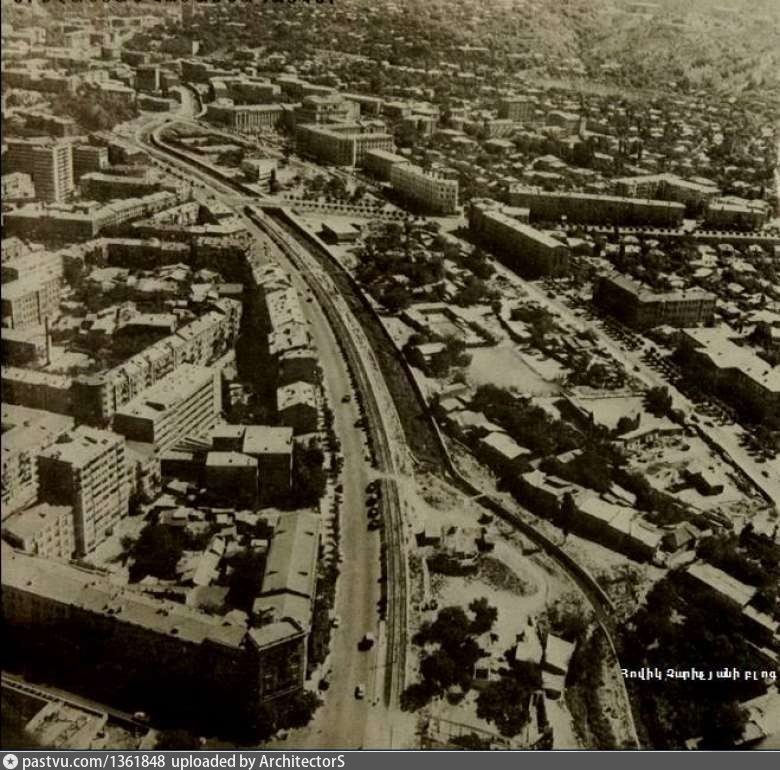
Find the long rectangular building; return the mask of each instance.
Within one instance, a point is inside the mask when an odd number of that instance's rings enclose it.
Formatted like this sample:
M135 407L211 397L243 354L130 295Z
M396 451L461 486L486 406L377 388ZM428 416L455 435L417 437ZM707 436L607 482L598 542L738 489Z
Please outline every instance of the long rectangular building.
M481 243L494 250L513 268L522 273L535 276L559 274L567 268L570 254L568 246L521 220L528 217L528 209L506 209L491 201L475 201L469 208L469 228Z
M693 358L707 375L705 384L710 389L717 388L734 403L750 402L764 409L771 409L776 414L780 412L780 368L773 366L748 348L738 345L719 328L702 328L700 329L686 329L683 333L683 342L692 350Z
M71 196L74 191L73 156L72 144L65 142L51 142L40 140L14 139L7 142L6 166L9 170L27 173L31 175L35 187L36 197L47 202L62 202Z
M237 131L241 133L257 133L276 129L284 119L285 109L281 104L266 104L236 105L232 103L219 102L207 105L206 120L218 126L223 126Z
M38 453L53 443L59 435L73 428L73 419L67 416L21 406L2 403L2 514L4 518L20 508L34 501L38 494L38 476L36 460Z
M390 167L390 181L393 189L405 198L409 199L429 211L440 214L452 214L458 210L458 202L459 186L457 180L447 179L428 172L416 165L395 163Z
M691 327L712 322L714 315L716 296L697 287L685 291L655 292L622 275L606 275L600 277L595 287L593 297L594 303L628 325L640 329L644 329L662 325L668 325L676 327Z
M52 321L60 315L59 306L62 288L62 276L54 271L40 271L23 275L18 279L3 285L2 296L2 315L3 325L13 329L22 329L43 324L47 318Z
M569 222L580 223L599 223L627 225L648 225L668 227L679 227L683 222L686 207L679 202L594 194L578 192L548 192L539 188L523 187L516 187L509 190L508 201L513 206L528 208L531 220L553 222L565 217Z
M384 181L389 181L392 168L396 165L409 163L408 159L401 155L385 150L371 150L366 153L364 161L364 166L366 170L371 172Z
M187 364L183 364L116 411L113 423L114 430L132 441L152 444L161 451L169 449L182 439L192 436L205 436L214 425L221 410L220 383L220 373L214 369Z
M99 573L29 555L3 545L2 562L2 594L4 619L11 635L47 646L70 670L84 673L84 681L95 683L94 668L98 665L111 682L112 692L120 692L133 685L135 692L149 692L148 701L140 705L151 711L160 703L186 710L194 717L254 718L260 704L301 691L305 679L307 631L288 618L252 627L194 610L185 605L121 588ZM85 634L90 635L89 658L83 656Z
M392 134L386 132L382 124L364 123L346 123L342 124L305 124L297 125L295 130L296 146L301 153L315 158L323 162L344 166L362 166L368 152L375 150L392 151L395 147Z
M73 508L76 552L80 555L90 553L113 532L113 528L128 512L130 489L124 436L82 425L75 430L62 436L38 455L38 467L40 498L57 505L68 505Z
M111 370L95 375L77 377L73 383L73 405L77 416L87 422L101 424L111 419L117 410L140 395L148 388L179 367L187 362L203 366L220 356L232 346L238 331L242 309L241 302L225 298L214 303L215 309L196 319L173 334L157 342Z

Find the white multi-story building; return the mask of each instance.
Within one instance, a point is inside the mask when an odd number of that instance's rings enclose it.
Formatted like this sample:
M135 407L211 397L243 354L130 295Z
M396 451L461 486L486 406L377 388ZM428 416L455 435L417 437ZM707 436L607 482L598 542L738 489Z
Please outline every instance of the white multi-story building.
M113 532L113 528L121 518L127 515L130 490L124 437L111 432L82 425L71 432L62 434L56 442L38 455L39 497L46 502L73 507L75 535L75 552L80 555L90 553Z
M13 139L7 141L7 167L13 171L20 171L31 175L34 185L37 198L49 202L62 202L71 196L75 189L73 167L73 154L72 145L67 142L51 142L36 140Z
M182 439L189 436L206 436L214 425L221 409L220 386L220 373L214 369L184 364L116 411L113 423L114 430L132 441L153 444L160 452L169 449Z
M450 214L455 213L458 208L458 194L459 186L457 180L445 179L428 172L417 166L409 164L394 164L390 170L390 180L392 187L404 197L410 199L435 213Z
M58 435L72 428L74 419L67 416L21 406L2 403L2 514L3 518L34 501L38 494L38 480L36 460L37 454L55 441Z
M50 560L65 561L70 559L75 549L75 537L73 508L68 505L54 505L43 502L19 512L3 521L2 533L5 539L14 546L30 554L36 554Z

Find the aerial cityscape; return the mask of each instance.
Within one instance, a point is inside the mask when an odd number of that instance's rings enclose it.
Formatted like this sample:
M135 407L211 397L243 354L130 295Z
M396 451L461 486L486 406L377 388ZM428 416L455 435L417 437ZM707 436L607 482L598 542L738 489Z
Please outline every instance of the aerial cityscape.
M113 749L780 749L780 3L775 0L364 0L49 3L2 0L2 748Z

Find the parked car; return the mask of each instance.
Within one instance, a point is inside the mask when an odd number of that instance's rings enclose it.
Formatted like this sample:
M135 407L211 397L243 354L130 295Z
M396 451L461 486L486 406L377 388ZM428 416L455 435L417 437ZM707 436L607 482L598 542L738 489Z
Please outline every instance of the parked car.
M365 685L361 683L356 686L355 691L355 698L360 700L365 697Z
M375 635L371 632L366 632L358 644L358 649L361 651L366 651L372 648L375 642Z

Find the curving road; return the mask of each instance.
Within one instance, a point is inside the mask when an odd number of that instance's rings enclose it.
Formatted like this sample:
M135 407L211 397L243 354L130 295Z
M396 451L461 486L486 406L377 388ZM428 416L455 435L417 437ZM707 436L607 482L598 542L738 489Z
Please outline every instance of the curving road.
M365 490L368 482L379 475L372 469L364 432L354 427L360 416L356 398L344 404L341 397L353 391L349 369L340 345L353 338L343 329L335 331L332 323L341 315L338 311L327 313L324 308L336 300L329 286L324 292L318 283L324 276L294 258L295 247L283 248L283 235L270 236L268 223L248 217L236 203L234 190L214 180L207 173L170 154L154 140L165 120L143 122L135 131L135 141L157 160L172 164L205 187L240 216L264 252L288 272L302 299L302 303L323 368L323 386L334 409L335 427L344 455L340 550L343 557L335 610L341 624L333 632L330 655L324 667L330 686L324 695L325 705L306 728L296 732L279 745L291 748L358 748L367 744L380 748L390 745L390 721L383 696L389 656L390 670L397 670L395 692L403 685L403 658L392 644L386 646L377 611L380 595L380 533L368 530L365 509ZM392 475L397 469L397 450L391 449L388 436L396 430L386 428L387 410L376 405L377 387L366 374L353 340L351 361L356 383L364 402L380 471ZM397 491L389 488L384 496L385 510L392 509L391 522L401 520ZM370 630L379 641L369 652L357 652L358 640ZM355 698L355 686L363 684L367 693L362 701ZM182 117L193 113L194 99L180 111ZM406 605L395 615L402 619L405 635ZM387 550L394 554L398 542ZM309 295L316 290L317 302ZM393 537L393 526L385 528Z

